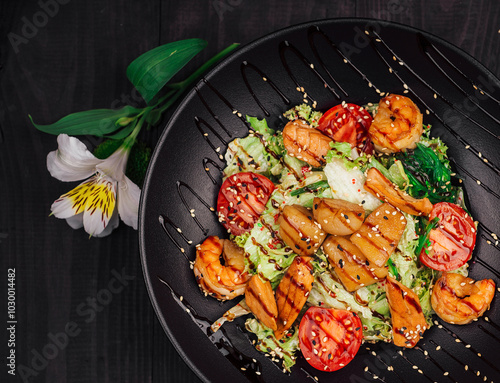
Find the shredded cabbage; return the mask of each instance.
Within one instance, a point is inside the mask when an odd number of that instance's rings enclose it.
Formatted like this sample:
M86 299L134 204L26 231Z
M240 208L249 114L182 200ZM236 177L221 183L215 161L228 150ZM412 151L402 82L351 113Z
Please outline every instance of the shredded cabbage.
M352 294L346 291L342 285L334 279L332 275L329 271L325 271L316 276L315 282L308 298L307 304L311 306L318 306L352 311L358 314L363 324L363 336L365 340L371 341L375 341L379 340L388 341L392 340L392 328L389 316L385 316L367 306L360 304Z
M245 326L248 331L253 333L257 336L257 340L254 345L257 350L273 357L277 357L282 360L284 369L289 372L291 367L295 364L296 357L295 355L299 348L298 332L296 327L292 327L282 339L276 340L273 331L254 318L250 318L245 322Z

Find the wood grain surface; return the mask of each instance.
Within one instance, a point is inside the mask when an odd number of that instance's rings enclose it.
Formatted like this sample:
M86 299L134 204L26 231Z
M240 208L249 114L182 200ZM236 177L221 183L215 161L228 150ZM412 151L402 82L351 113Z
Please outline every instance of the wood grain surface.
M18 376L8 376L5 361L8 355L7 331L1 330L0 353L3 362L0 371L0 381L61 382L198 382L198 378L186 365L169 342L154 313L145 287L139 256L137 232L123 224L107 238L91 238L82 230L73 231L65 222L49 215L52 201L76 185L51 178L46 167L46 155L57 147L56 137L37 131L29 122L28 113L39 123L51 123L70 113L87 109L116 107L140 102L125 75L126 66L140 54L161 44L180 39L198 37L208 40L208 47L181 72L181 78L232 42L247 43L275 30L295 24L318 19L345 17L367 17L394 21L423 29L455 44L480 61L496 75L500 76L500 1L421 0L267 1L233 0L154 0L132 1L21 0L0 2L0 253L1 318L7 315L7 269L16 269L16 341L15 350ZM141 139L153 146L161 133L162 128L141 134ZM85 136L84 141L92 148L99 140ZM38 357L44 350L52 353L49 361ZM121 287L119 292L110 293L110 283Z

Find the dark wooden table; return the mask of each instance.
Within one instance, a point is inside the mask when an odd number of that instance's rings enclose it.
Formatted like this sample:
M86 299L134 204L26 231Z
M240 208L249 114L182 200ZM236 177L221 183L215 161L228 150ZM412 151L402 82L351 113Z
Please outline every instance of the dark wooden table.
M7 331L1 330L0 354L2 358L0 381L73 382L193 382L199 381L178 355L161 328L150 303L144 282L140 263L137 232L123 224L107 238L91 238L82 230L74 231L62 220L49 216L51 202L77 184L60 182L50 176L46 167L46 155L57 147L55 136L39 132L29 122L28 113L41 123L50 123L70 113L86 109L114 107L137 101L125 74L126 67L138 55L161 44L180 39L195 37L206 39L210 45L182 71L185 75L232 42L247 43L265 34L293 24L319 19L345 17L369 17L394 21L413 26L435 34L455 44L476 58L499 77L500 73L500 1L414 0L371 1L363 0L328 1L324 0L308 1L193 0L175 1L156 0L126 1L27 0L12 2L2 1L0 5L0 261L2 327L6 327L8 270L15 267L15 356L18 376L8 375L5 361L8 356ZM162 128L143 133L141 138L153 146L161 133ZM110 294L110 282L122 287Z

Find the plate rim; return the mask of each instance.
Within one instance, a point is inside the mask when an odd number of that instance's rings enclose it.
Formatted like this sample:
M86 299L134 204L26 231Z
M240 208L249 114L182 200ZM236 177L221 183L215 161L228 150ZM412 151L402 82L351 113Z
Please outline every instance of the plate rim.
M185 106L196 94L196 88L200 89L206 85L203 80L209 80L223 68L234 60L265 41L287 33L317 25L321 26L327 24L364 22L369 23L377 23L383 26L390 26L404 29L414 34L420 33L427 37L429 36L445 46L463 56L472 64L477 67L500 85L500 78L471 54L456 45L433 33L420 28L397 22L373 18L355 17L340 17L336 18L325 18L298 23L275 30L259 37L241 46L219 62L197 81L192 87L182 98L169 119L164 122L162 132L154 149L146 172L139 202L138 223L139 248L143 275L147 291L156 316L168 338L181 358L202 382L210 382L200 368L187 356L178 340L167 324L155 294L152 282L153 276L148 273L147 266L147 256L145 246L145 209L152 172L161 149L167 137Z

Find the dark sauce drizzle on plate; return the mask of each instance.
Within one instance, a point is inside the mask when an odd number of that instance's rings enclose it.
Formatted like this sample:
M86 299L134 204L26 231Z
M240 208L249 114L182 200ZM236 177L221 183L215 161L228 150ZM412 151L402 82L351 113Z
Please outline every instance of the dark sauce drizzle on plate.
M214 333L211 329L212 322L209 319L199 315L194 308L165 281L159 277L157 277L161 283L168 287L172 296L178 305L182 307L190 317L193 322L202 330L222 354L252 382L260 383L264 381L261 375L262 371L262 365L255 359L245 355L236 349L223 328Z
M477 157L486 165L497 173L497 175L500 175L500 168L483 157L480 151L468 143L462 136L455 132L455 130L446 123L443 118L436 113L412 88L408 86L399 74L394 69L376 46L372 38L371 44L379 57L387 66L400 82L424 105L428 112L434 116L450 134L462 144L466 149L471 151ZM421 79L407 64L400 60L399 62L418 78ZM383 41L377 33L373 31L376 36L378 41L383 43ZM434 92L437 97L442 97L438 92ZM384 43L385 48L389 46ZM393 53L392 49L388 50ZM431 90L434 88L429 86ZM397 58L394 53L394 58Z
M244 61L241 65L240 69L242 77L249 92L257 104L261 109L266 116L270 116L270 114L264 106L256 95L249 81L246 73L248 69L252 69L259 74L263 81L267 82L271 87L281 98L285 105L290 105L290 101L285 95L265 73L253 64Z
M234 347L222 328L215 334L210 333L210 321L197 315L195 310L177 294L173 290L168 283L159 278L170 290L177 303L186 309L192 320L196 322L222 353L251 381L262 382L260 363L243 355ZM482 157L481 152L469 145L467 141L453 130L450 126L427 105L424 100L409 87L376 47L372 34L376 37L375 41L382 44L393 56L394 60L398 60L396 54L374 30L364 32L371 37L371 44L380 58L386 65L391 73L396 76L405 89L404 93L411 92L427 109L426 113L434 115L447 131L491 169L500 175L500 169ZM315 44L315 36L321 36L341 58L352 69L373 89L381 96L385 94L357 67L346 57L325 32L315 25L308 29L309 44L316 59L329 78L342 93L348 96L347 92L333 76L322 59ZM296 79L286 59L285 53L288 49L301 60L336 98L341 99L338 94L315 68L313 64L294 46L287 41L282 41L279 46L279 52L282 63L289 76L304 96L304 101L313 100ZM280 97L285 105L289 105L290 101L285 95L265 73L254 65L244 61L241 65L241 74L250 94L266 116L270 115L255 93L248 80L246 72L250 68L258 73L264 81L268 83ZM475 82L452 63L445 55L429 42L421 39L425 54L442 73L444 71L431 56L429 50L429 46L452 66L454 70L469 81L474 88L498 103L500 102L489 93L478 87ZM184 187L212 212L215 211L190 186L181 181L177 181L177 189L183 204L205 235L207 231L195 216L182 193L181 186ZM226 142L211 125L199 117L195 117L196 126L206 141L216 154L219 160L223 160L221 153L211 141L201 126L205 126L227 147ZM159 221L168 237L189 261L184 250L166 227L174 228L186 243L191 244L179 228L166 216L160 214ZM411 68L400 59L399 63L432 91L441 99L479 127L495 137L499 137L457 109L443 96L427 83ZM202 79L203 83L252 131L247 121L208 80ZM206 99L202 95L197 85L195 90L201 101L215 121L228 136L233 136L213 111ZM211 175L207 166L208 162L222 172L223 168L210 158L203 158L204 169L214 185L218 185L216 179ZM417 346L417 350L421 352L442 371L444 370L426 351ZM459 342L463 342L456 334L442 325L437 325ZM375 380L386 381L369 370L368 365L364 370ZM498 272L481 259L476 260L498 276ZM499 195L485 185L478 182L488 192L499 199ZM387 366L378 355L374 354L383 363L403 382L405 382L397 372ZM448 351L442 349L450 356L465 367L467 366ZM416 367L400 350L398 354L407 362ZM496 122L500 121L481 107L482 111ZM500 372L500 370L490 362L482 358L492 369ZM481 357L479 353L469 345L465 345L467 349ZM496 235L487 229L480 223L490 236L496 239ZM301 369L310 379L318 380L305 370ZM498 338L483 327L478 327L496 339ZM473 179L478 180L460 166L462 171ZM486 321L498 330L499 326L487 319ZM469 369L473 373L479 376L481 372ZM430 343L439 348L438 344L431 339ZM424 372L420 373L433 382ZM450 376L445 371L444 376ZM446 76L455 85L454 81Z

